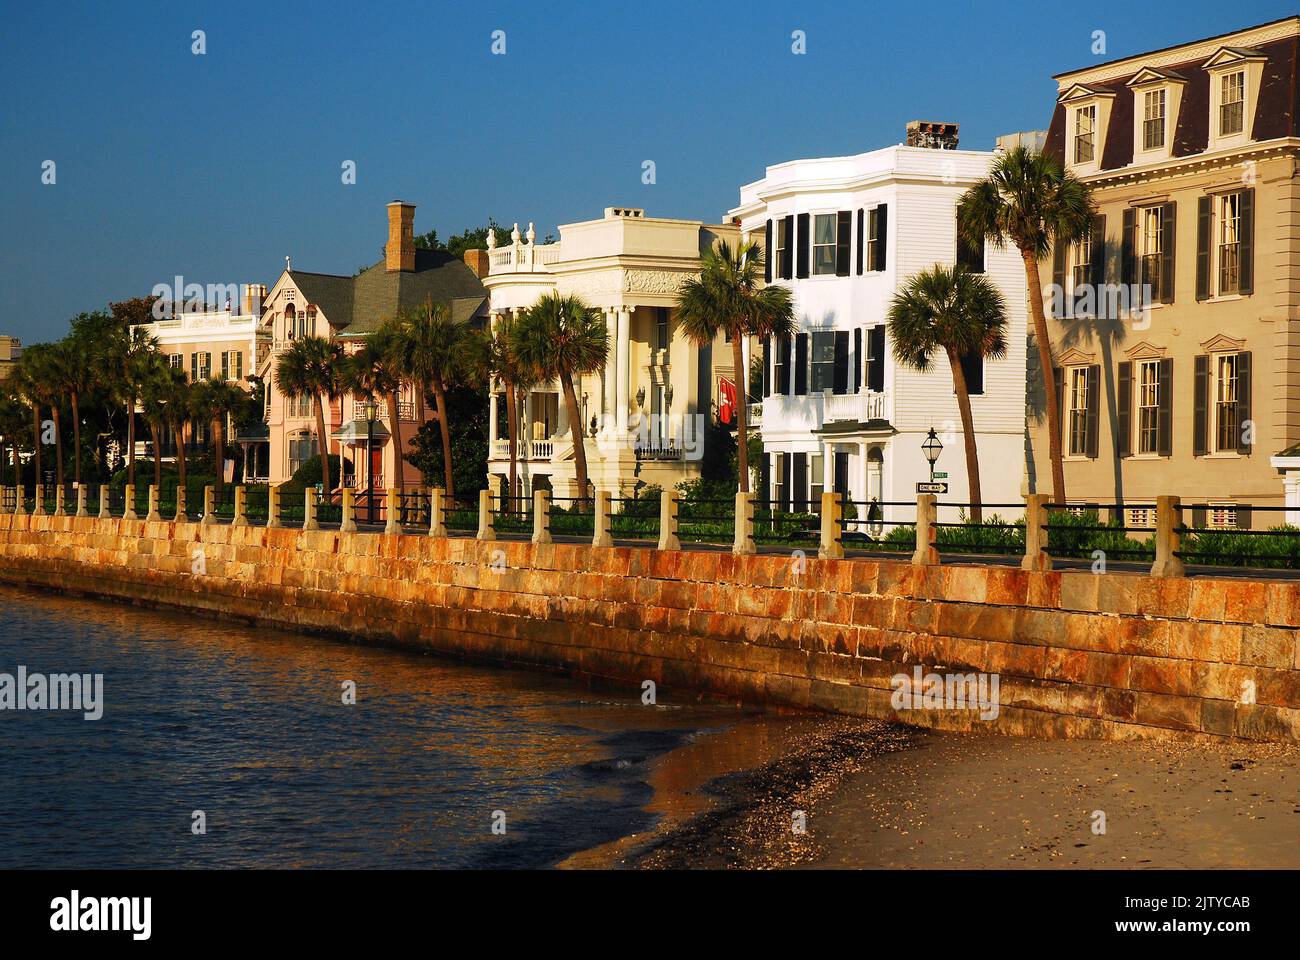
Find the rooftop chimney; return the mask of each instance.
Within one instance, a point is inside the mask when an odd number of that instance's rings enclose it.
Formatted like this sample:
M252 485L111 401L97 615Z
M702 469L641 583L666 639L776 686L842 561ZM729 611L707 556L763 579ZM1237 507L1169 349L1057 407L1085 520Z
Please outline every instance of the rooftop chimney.
M489 274L489 251L484 249L466 249L463 254L464 261L480 280Z
M622 218L643 218L646 211L642 208L620 207L606 207L604 213L605 219Z
M413 222L415 205L399 201L394 201L387 205L388 213L388 241L385 248L385 264L387 272L413 271L415 267L415 252L413 232Z
M906 145L914 147L953 150L957 149L959 124L913 120L908 123L906 129Z
M261 306L265 299L266 293L266 288L265 284L251 283L244 286L242 302L242 315L261 316Z

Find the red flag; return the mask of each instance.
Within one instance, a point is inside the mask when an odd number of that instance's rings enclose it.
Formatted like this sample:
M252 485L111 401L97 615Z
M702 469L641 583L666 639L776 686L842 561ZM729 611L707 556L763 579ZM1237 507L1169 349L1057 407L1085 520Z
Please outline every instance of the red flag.
M721 423L729 425L736 419L737 392L735 382L725 377L719 377L719 419Z

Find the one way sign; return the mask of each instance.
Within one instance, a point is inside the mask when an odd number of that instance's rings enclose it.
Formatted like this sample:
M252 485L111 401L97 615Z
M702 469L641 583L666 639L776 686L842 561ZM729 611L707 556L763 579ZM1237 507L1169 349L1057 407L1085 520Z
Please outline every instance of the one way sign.
M916 493L944 494L948 492L948 484L944 482L918 482L916 485Z

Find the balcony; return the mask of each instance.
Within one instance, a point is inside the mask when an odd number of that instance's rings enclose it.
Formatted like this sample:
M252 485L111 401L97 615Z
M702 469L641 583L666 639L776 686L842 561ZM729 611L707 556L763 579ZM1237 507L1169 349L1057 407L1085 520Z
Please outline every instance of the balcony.
M525 460L547 462L553 459L555 452L555 440L542 440L540 441L518 441L518 452L520 460ZM491 446L491 460L509 460L509 439L496 439Z
M541 246L520 242L504 248L492 250L489 254L489 275L517 273L549 272L549 267L560 259L560 243L554 243Z
M886 394L873 392L864 393L824 396L823 421L827 423L839 421L858 422L864 423L874 420L888 420L886 405Z

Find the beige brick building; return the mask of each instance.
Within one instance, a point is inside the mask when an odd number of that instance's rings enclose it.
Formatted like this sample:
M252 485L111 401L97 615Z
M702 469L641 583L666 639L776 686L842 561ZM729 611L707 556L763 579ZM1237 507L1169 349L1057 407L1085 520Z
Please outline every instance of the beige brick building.
M1300 131L1297 75L1300 16L1061 74L1046 148L1091 186L1098 210L1091 240L1056 251L1042 266L1042 280L1055 294L1051 330L1060 403L1067 493L1070 502L1131 504L1124 519L1137 526L1154 520L1146 507L1158 494L1176 494L1195 506L1192 525L1263 528L1283 523L1283 514L1252 512L1250 506L1294 506L1287 519L1300 522L1300 457L1290 456L1300 437ZM1027 490L1051 491L1047 428L1040 397L1031 392Z

